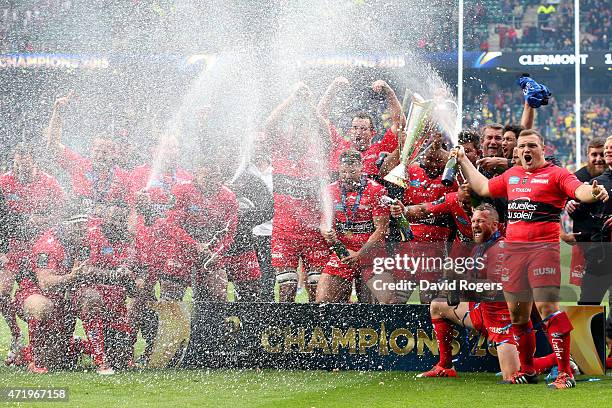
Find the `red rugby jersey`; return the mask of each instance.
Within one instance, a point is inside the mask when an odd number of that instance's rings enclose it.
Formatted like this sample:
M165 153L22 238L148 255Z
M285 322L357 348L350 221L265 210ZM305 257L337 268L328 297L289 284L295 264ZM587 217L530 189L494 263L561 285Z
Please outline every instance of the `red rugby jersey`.
M127 201L127 195L129 183L129 173L115 166L110 174L99 173L93 170L91 160L82 156L67 147L66 146L59 160L60 166L67 171L70 177L73 191L76 196L88 198L94 201L102 201L106 202L118 200Z
M358 191L346 191L345 200L345 204L343 206L341 181L336 181L328 186L328 190L333 202L335 228L337 232L339 240L353 250L359 250L375 230L373 221L373 217L384 216L389 216L390 212L388 207L382 203L382 197L387 194L386 189L381 185L370 179L364 177L365 182L356 211L353 213L356 201L359 194Z
M173 226L172 230L178 240L188 245L195 245L196 241L200 243L210 241L215 234L218 238L211 250L221 252L232 244L236 231L237 226L238 204L236 196L228 187L222 186L218 193L210 196L205 195L191 182L178 184L173 188L172 193L176 200L175 208L169 212L168 222Z
M508 223L506 233L506 242L559 242L559 227L560 215L568 197L575 199L575 191L582 184L571 172L547 162L543 166L533 171L527 171L521 166L514 166L501 175L489 180L488 184L491 198L508 198Z
M322 162L318 159L317 148L312 145L306 153L299 155L290 148L289 141L282 139L276 141L272 153L273 179L274 210L273 225L274 234L282 233L301 237L314 235L319 236L319 222L321 209L320 202L321 190L326 187L322 182L327 174L327 161Z
M446 187L441 183L442 174L431 180L426 172L417 162L408 167L407 171L409 184L404 193L404 205L410 205L421 204L435 201L448 193L456 192L458 188L456 183L450 186ZM423 220L418 223L411 223L411 228L413 232L415 242L429 242L446 241L450 233L450 220L448 214Z
M456 225L458 233L455 241L461 241L470 240L473 238L471 226L471 221L469 216L458 201L458 192L453 192L451 193L447 193L436 201L425 204L428 212L434 217L438 217L444 215L452 215Z
M29 215L34 214L43 215L47 215L57 210L64 200L64 194L59 184L55 178L39 170L38 170L33 181L28 184L21 183L11 171L0 176L0 187L5 197L6 202L10 210L19 214Z
M361 152L363 163L363 172L370 176L375 175L379 175L379 170L375 163L377 161L381 152L386 152L390 153L398 148L398 138L391 128L388 128L383 137L379 140L371 144L367 151ZM338 170L338 158L342 152L351 148L351 142L342 138L334 127L330 125L330 132L332 136L332 153L330 157L330 169L334 170Z

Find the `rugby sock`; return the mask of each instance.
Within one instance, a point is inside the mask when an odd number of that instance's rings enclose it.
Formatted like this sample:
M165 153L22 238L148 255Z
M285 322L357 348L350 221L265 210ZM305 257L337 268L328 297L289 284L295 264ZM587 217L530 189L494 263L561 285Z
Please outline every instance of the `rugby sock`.
M84 316L82 320L85 331L89 341L90 342L92 357L94 364L98 366L104 363L104 325L101 318L88 316Z
M545 356L534 358L534 367L537 374L541 374L545 372L550 369L557 364L557 359L555 353L551 353Z
M552 316L547 323L547 329L550 336L550 340L557 362L559 368L559 372L563 372L567 373L571 376L573 376L570 364L570 333L573 327L566 313L563 311Z
M3 316L10 330L11 334L13 338L17 338L21 335L21 331L17 323L15 310L10 298L3 296L0 299L0 312Z
M439 349L440 360L438 364L440 367L447 368L452 368L452 327L447 320L440 318L432 318L432 321Z
M31 347L32 357L33 362L38 365L37 359L43 352L43 338L44 332L43 327L43 323L37 319L33 318L29 318L27 322L28 324L29 339L29 343Z
M519 358L521 366L521 370L523 373L530 374L535 371L534 362L534 356L536 345L536 339L531 320L526 324L512 324L511 329L516 342L517 342L517 348L519 352Z

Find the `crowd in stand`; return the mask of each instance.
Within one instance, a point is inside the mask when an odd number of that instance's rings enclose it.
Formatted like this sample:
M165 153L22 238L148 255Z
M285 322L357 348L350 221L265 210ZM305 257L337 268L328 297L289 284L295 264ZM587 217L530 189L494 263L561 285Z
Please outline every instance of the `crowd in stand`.
M128 33L139 33L139 25L148 25L165 31L167 24L175 24L180 17L170 3L146 1L134 1L103 3L87 9L76 7L70 0L33 0L21 2L4 0L0 2L0 52L43 52L75 46L69 27L100 26L97 33L93 29L82 42L103 43L112 49L131 46ZM469 1L465 2L464 45L465 50L502 51L532 51L537 49L564 50L573 50L574 27L573 1L561 0L555 4L534 0L505 0L501 2L486 0ZM435 32L423 32L421 36L412 39L412 34L403 28L404 24L390 16L389 30L395 41L399 41L411 48L434 52L447 52L457 49L457 9L444 11L452 14L451 18L442 18ZM581 45L585 51L596 50L608 50L610 46L612 11L607 0L586 0L581 2ZM364 7L362 13L367 13L366 18L374 18L369 7ZM148 38L160 46L164 38ZM123 16L119 19L107 17L116 15ZM102 30L103 38L95 38ZM87 23L89 19L95 17L95 22ZM402 38L402 32L410 38Z

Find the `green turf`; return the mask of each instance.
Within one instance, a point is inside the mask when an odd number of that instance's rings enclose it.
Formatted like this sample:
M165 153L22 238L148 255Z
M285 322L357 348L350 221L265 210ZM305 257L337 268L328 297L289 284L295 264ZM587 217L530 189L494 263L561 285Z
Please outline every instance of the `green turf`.
M596 382L581 382L576 389L559 391L547 389L544 384L521 386L497 385L497 378L490 374L462 374L460 379L414 379L414 373L398 372L378 372L266 371L243 370L152 371L123 373L110 377L101 377L91 372L67 372L44 375L33 375L18 370L2 368L0 372L0 386L17 386L68 387L70 398L66 406L91 407L115 406L132 408L149 406L178 407L200 406L229 407L390 407L500 407L504 406L523 407L579 407L588 405L594 407L608 406L612 398L612 377ZM49 406L46 402L27 406Z

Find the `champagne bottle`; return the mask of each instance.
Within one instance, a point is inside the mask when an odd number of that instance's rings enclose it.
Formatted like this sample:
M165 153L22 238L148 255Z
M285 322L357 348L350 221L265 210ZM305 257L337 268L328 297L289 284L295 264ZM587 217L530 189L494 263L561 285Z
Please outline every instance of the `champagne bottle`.
M334 244L332 245L332 249L340 260L341 259L348 257L350 254L347 249L345 245L340 241L336 240Z
M402 214L398 217L395 217L398 229L402 237L402 241L408 241L413 240L414 236L411 230L409 222L404 214ZM382 196L382 203L389 206L395 204L396 200L392 198L387 196Z
M441 182L443 186L449 187L454 183L455 179L458 169L458 163L456 153L452 152L450 157L445 166L442 177Z

